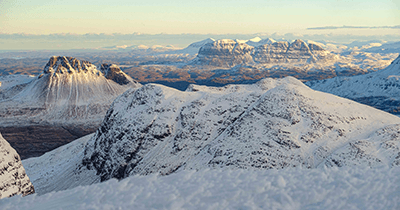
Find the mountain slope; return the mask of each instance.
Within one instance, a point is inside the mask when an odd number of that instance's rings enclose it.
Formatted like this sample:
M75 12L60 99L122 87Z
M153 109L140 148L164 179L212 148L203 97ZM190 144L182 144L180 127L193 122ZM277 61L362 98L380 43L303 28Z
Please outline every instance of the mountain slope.
M116 100L108 111L101 126L85 147L83 163L88 169L96 170L102 181L112 178L121 179L133 174L141 174L158 173L166 175L183 169L222 168L275 168L298 167L313 168L325 165L329 166L336 165L340 166L353 164L369 166L384 165L397 166L399 157L394 156L400 151L399 138L391 138L399 132L400 118L364 105L332 95L312 90L296 79L288 77L284 79L265 79L253 85L230 85L220 88L193 85L183 92L160 85L148 84L135 91L127 91ZM357 153L347 152L346 147L356 148ZM366 142L375 142L368 146L362 146ZM368 155L367 161L361 158ZM377 149L381 145L387 145Z
M338 77L330 79L318 81L311 81L306 83L307 85L316 90L330 93L360 102L394 114L399 114L400 110L400 56L392 62L388 67L383 70L363 75L351 77Z
M25 167L26 172L29 176L32 183L34 184L36 193L40 195L43 194L54 191L59 191L83 185L87 185L99 182L101 181L96 175L96 171L92 170L88 170L81 164L83 157L84 147L89 139L94 135L90 134L75 140L68 144L46 153L39 157L30 158L22 161L22 162Z
M21 162L21 160L18 154L2 136L0 133L0 198L10 197L19 194L26 195L32 194L36 191L33 186L25 172L25 170Z

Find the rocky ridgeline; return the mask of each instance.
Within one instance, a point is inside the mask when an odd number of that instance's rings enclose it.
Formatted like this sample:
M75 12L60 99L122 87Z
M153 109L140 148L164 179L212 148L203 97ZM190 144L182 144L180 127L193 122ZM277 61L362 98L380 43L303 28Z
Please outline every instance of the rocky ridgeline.
M22 194L24 196L35 193L34 187L30 181L28 176L26 175L25 170L21 162L20 156L18 154L10 145L0 134L0 198L10 197L18 194Z
M295 167L313 168L327 166L359 165L372 167L379 166L398 166L400 159L400 126L400 118L370 107L332 95L312 90L296 79L290 77L283 79L264 79L253 85L230 85L220 88L192 85L184 92L160 85L148 84L136 90L127 91L115 100L96 133L86 144L82 163L90 170L95 170L102 181L112 178L120 179L135 174L159 173L165 175L186 169L219 168L265 169Z
M299 39L291 43L284 41L277 42L271 39L261 40L261 43L249 41L247 42L241 42L237 40L222 39L204 44L200 49L197 56L193 61L193 63L197 64L221 66L227 66L229 67L242 64L253 64L258 63L262 64L273 63L308 63L315 62L326 59L330 59L334 57L334 55L325 50L319 45L312 43L308 44Z

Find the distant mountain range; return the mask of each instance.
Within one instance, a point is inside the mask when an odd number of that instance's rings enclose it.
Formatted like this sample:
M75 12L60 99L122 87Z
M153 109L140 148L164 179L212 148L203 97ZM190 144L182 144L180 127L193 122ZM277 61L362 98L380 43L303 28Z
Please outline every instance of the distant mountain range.
M259 63L308 63L326 59L333 59L334 55L325 50L319 45L312 43L308 44L299 39L291 43L284 41L277 42L271 39L249 41L245 42L224 39L206 43L200 49L197 56L193 62L197 64L221 66L230 66L230 67L241 64L248 65Z
M360 102L394 114L400 115L400 56L392 62L388 67L382 70L364 75L349 77L336 77L331 79L316 81L311 81L306 83L307 85L316 90L330 93Z

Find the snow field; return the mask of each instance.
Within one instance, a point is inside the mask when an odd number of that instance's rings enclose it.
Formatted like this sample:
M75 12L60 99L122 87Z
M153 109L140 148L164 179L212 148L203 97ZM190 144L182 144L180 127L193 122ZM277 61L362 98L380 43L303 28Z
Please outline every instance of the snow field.
M396 209L400 208L400 168L380 168L376 169L343 167L339 168L306 169L294 168L279 170L218 170L182 171L166 176L153 175L143 176L132 176L120 181L113 179L102 183L56 192L52 192L41 196L35 195L24 197L18 196L0 200L0 209L6 210L11 209L100 209L285 209Z

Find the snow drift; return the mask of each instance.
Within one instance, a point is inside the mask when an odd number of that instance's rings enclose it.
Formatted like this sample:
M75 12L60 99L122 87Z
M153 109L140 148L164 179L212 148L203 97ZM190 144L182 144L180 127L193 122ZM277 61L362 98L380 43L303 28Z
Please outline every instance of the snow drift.
M398 187L400 183L400 168L384 168L374 169L345 167L343 168L330 168L306 170L302 169L266 170L214 170L184 171L167 176L150 175L146 176L135 176L119 181L114 179L106 182L89 186L83 186L64 191L54 192L41 196L33 195L22 198L18 196L0 200L0 209L7 210L28 209L32 210L53 209L196 209L281 209L289 210L302 209L319 209L323 210L334 209L400 209L400 195Z

